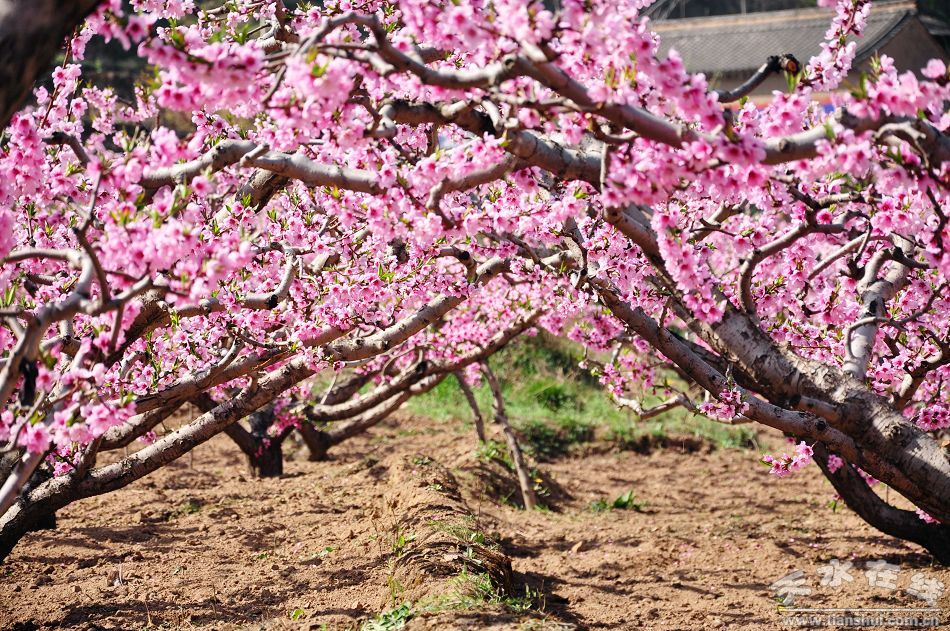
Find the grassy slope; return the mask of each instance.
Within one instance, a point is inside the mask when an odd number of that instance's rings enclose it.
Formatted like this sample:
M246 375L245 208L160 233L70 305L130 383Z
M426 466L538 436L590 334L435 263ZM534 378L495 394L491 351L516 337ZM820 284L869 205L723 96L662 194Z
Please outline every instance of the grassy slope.
M641 423L631 411L617 408L590 373L577 367L582 355L575 345L543 336L522 338L493 357L490 364L501 382L508 414L513 424L523 437L529 452L539 459L553 458L563 453L573 444L587 442L595 437L615 442L621 448L635 445L645 439L662 440L672 436L694 435L720 447L741 447L749 445L754 434L748 426L730 427L680 409L676 409ZM412 413L441 420L471 419L469 408L455 378L449 378L425 395L412 399L405 408ZM491 412L491 394L486 384L482 384L474 390L484 417L489 417ZM648 396L647 405L660 399Z

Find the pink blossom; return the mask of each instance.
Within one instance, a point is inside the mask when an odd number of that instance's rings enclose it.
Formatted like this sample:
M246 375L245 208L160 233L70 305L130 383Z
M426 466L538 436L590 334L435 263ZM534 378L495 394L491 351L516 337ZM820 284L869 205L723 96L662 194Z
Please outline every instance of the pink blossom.
M768 455L762 456L762 462L770 466L770 473L780 477L786 477L803 468L812 461L813 453L813 448L802 440L796 447L796 452L792 455L784 453L779 457Z
M30 453L43 453L50 447L51 438L48 429L43 423L37 423L33 424L27 424L22 431L18 443Z
M838 456L834 454L828 455L827 464L828 469L832 474L837 472L844 465L844 461Z

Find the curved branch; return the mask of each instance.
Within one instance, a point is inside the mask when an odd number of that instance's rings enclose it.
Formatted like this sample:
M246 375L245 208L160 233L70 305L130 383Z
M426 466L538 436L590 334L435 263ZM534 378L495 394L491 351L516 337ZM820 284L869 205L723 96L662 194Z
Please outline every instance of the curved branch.
M60 146L65 145L70 147L76 157L82 165L89 164L90 158L79 139L72 135L57 131L52 134L43 140L47 144Z
M754 420L790 434L824 442L851 462L872 465L874 475L916 502L934 505L934 498L929 496L929 489L924 490L905 475L903 471L874 450L860 450L855 440L823 419L812 414L791 411L762 400L740 387L746 408L744 415ZM612 289L599 279L593 279L592 283L612 313L652 346L676 364L694 381L714 396L723 391L736 386L714 368L705 362L674 335L662 328L639 307L634 308L620 299Z
M808 235L817 233L830 234L844 232L846 228L843 224L825 224L803 223L784 235L775 239L759 248L755 248L740 268L740 298L744 310L753 315L756 311L755 304L752 293L752 282L755 269L763 261L787 249L793 245L800 239Z
M466 173L463 177L452 179L444 179L431 190L426 205L427 210L439 213L440 203L445 194L471 189L483 184L490 183L513 171L517 170L518 162L517 158L510 154L498 163L476 171Z
M698 412L697 408L685 394L680 394L648 408L644 408L639 400L613 395L613 400L618 406L630 409L635 413L640 421L647 420L674 409L683 407L694 413Z
M380 195L382 191L376 180L376 174L372 171L352 169L330 165L319 164L300 154L288 154L280 152L266 151L266 147L250 141L224 140L198 158L187 162L144 172L139 182L147 191L182 183L187 183L205 171L215 172L238 163L242 166L256 168L299 181L310 187L333 186L343 189Z
M381 74L386 75L398 72L408 72L416 76L425 84L445 88L462 90L497 85L508 79L520 76L517 56L508 56L505 60L491 64L484 69L472 71L449 71L433 69L427 66L423 55L415 57L401 51L390 42L385 28L375 16L351 11L328 20L325 25L301 44L297 54L302 53L323 39L331 32L349 23L362 26L371 32L375 40L375 51L383 63L373 63L374 68Z
M950 563L950 526L943 524L928 524L921 520L915 512L898 509L888 504L877 495L858 472L846 461L833 474L828 465L829 452L822 443L818 442L813 447L815 461L847 505L851 509L872 526L889 535L920 544L933 554L939 562L946 564Z
M801 68L801 63L791 54L787 53L780 56L770 56L765 63L761 66L744 82L731 90L715 90L720 103L730 103L748 95L771 75L783 71L793 74L797 74Z
M378 183L375 172L320 164L313 161L300 154L289 154L278 152L267 152L255 157L248 156L243 165L269 171L278 175L298 180L310 187L326 186L373 194L381 194L383 190Z
M331 429L321 434L324 450L340 443L369 429L388 417L404 403L411 398L429 391L444 380L447 375L444 373L426 378L387 401L344 423L338 424Z
M883 249L873 258L859 287L863 285L866 289L862 292L861 301L865 306L865 310L860 320L848 328L846 338L846 359L841 369L857 379L864 379L871 356L879 328L879 323L884 320L887 304L904 287L909 283L909 266L896 260L883 279L877 279L878 270L885 258L895 259ZM908 240L901 238L898 244L912 249L913 245Z
M142 187L148 190L161 188L163 186L173 186L179 183L187 183L207 170L214 172L219 171L238 162L247 154L257 148L257 144L250 141L224 140L197 159L167 167L145 170L139 182Z

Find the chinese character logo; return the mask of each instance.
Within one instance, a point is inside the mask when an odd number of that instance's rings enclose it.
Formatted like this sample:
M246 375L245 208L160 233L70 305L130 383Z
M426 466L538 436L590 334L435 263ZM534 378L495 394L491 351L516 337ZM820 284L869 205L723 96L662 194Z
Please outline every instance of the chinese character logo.
M797 597L810 595L812 591L808 585L804 572L800 570L796 570L771 584L770 588L780 602L785 605L792 605Z
M853 565L850 561L841 561L837 559L832 559L829 564L819 567L817 571L821 577L820 584L823 587L831 587L836 588L840 586L845 582L849 583L853 582L854 578L849 572Z

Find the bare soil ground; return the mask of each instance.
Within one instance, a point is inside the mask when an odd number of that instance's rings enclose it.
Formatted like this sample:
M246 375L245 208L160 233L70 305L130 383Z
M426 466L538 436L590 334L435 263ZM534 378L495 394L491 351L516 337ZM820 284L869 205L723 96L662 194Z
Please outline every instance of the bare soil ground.
M617 451L600 442L581 447L582 452L540 465L550 509L527 513L515 506L513 481L502 465L476 457L473 438L458 425L408 417L338 446L329 462L307 462L302 454L289 454L283 479L250 480L237 448L222 435L185 458L124 490L75 504L60 512L57 530L30 533L1 566L0 628L142 629L146 628L355 629L375 618L376 629L607 629L772 629L783 625L770 585L799 569L812 592L796 600L797 607L876 608L928 606L906 591L915 573L950 586L950 571L936 566L919 548L877 534L846 509L827 508L832 491L814 466L789 481L769 477L754 450L714 450L692 439L676 439L647 453ZM851 583L821 587L819 569L834 559L852 562ZM883 559L898 567L893 586L869 584L865 564ZM639 508L593 511L592 501L611 501L632 489ZM950 601L945 593L937 604L945 613Z

